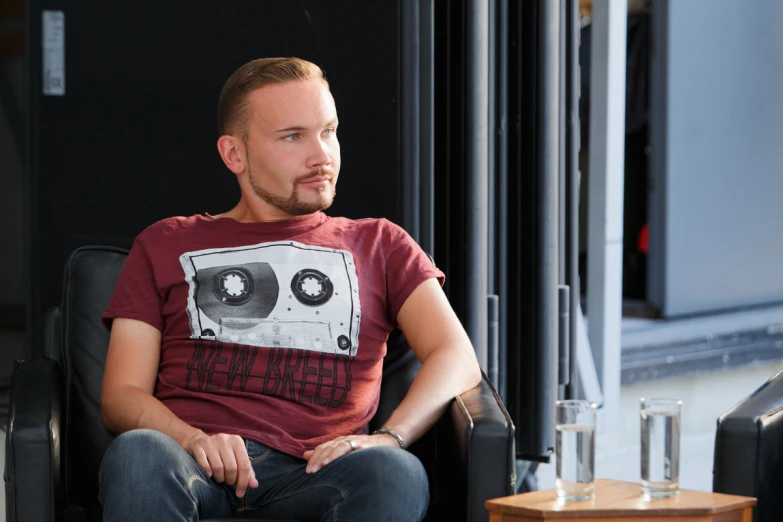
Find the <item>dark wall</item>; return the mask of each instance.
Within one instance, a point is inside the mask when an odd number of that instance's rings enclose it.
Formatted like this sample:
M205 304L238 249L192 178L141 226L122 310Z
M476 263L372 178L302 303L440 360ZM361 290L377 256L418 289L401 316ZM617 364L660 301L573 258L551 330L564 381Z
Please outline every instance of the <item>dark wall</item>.
M545 461L553 449L553 406L557 391L557 200L557 101L555 35L556 2L495 0L490 22L489 148L493 151L487 168L470 160L476 135L470 123L475 114L477 81L467 58L482 34L471 14L478 4L467 0L293 0L279 1L235 0L204 3L136 1L132 4L100 1L32 0L29 20L31 105L28 195L30 204L29 267L33 356L41 353L43 310L59 302L63 265L69 252L81 245L98 243L127 247L146 226L167 216L228 211L240 195L235 181L216 153L216 104L221 85L236 68L254 58L295 54L324 67L338 106L343 161L337 201L329 213L351 217L386 217L412 230L418 227L447 276L446 292L460 320L487 318L489 305L466 290L483 275L474 263L476 248L487 248L487 289L499 303L497 327L498 385L516 425L518 455ZM65 96L41 95L41 10L63 10L65 17ZM465 211L478 200L476 176L488 177L488 241L468 243L468 230L477 230L477 214Z
M30 67L33 98L31 106L31 259L33 350L35 354L44 309L59 302L62 270L67 254L80 245L100 243L127 247L144 227L167 216L229 210L240 196L234 176L223 166L216 149L216 108L220 88L231 73L245 62L263 56L298 56L312 61L324 68L337 104L343 160L338 196L329 214L351 217L384 217L400 222L399 95L399 4L391 1L330 2L295 0L280 2L236 1L199 3L137 1L132 4L93 0L32 2L30 42L40 42L40 11L48 8L65 12L66 91L64 96L41 95L41 49L31 49Z
M22 136L22 125L23 61L22 52L5 54L0 50L0 182L2 186L0 193L0 230L2 230L2 241L0 245L0 303L0 327L22 328L24 324L24 308L26 297L24 289L24 278L19 275L23 273L23 208L24 200L19 196L23 193Z

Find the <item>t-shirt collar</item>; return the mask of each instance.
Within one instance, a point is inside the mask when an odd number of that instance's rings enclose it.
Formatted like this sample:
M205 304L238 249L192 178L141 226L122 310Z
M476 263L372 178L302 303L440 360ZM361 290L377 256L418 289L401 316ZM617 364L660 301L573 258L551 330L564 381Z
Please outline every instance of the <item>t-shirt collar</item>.
M323 224L329 218L323 212L319 211L304 217L295 218L288 220L269 222L241 222L229 217L216 218L207 213L202 214L205 219L217 225L215 226L226 227L235 230L240 229L252 231L265 234L284 234L295 235L307 232Z

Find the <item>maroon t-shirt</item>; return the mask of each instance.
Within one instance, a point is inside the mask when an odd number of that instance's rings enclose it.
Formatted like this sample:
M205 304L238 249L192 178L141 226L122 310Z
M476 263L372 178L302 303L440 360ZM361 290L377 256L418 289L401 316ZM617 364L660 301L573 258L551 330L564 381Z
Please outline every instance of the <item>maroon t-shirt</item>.
M203 215L169 218L151 226L137 236L103 319L108 329L116 316L144 321L162 331L160 366L154 393L178 418L206 432L235 434L296 456L337 436L363 432L377 409L386 342L401 307L412 291L428 278L445 278L405 230L384 219L353 220L329 217L319 212L304 218L274 223L246 223Z

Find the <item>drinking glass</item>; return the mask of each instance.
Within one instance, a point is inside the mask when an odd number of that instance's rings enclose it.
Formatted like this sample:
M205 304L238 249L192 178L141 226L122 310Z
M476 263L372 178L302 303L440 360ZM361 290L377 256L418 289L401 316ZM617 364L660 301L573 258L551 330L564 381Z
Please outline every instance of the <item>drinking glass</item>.
M680 430L682 401L675 399L649 399L641 398L640 406L641 426L641 494L646 499L671 497L677 494L679 490Z
M565 400L556 402L556 492L558 501L563 502L589 500L594 498L594 471L596 412L596 405L584 400Z

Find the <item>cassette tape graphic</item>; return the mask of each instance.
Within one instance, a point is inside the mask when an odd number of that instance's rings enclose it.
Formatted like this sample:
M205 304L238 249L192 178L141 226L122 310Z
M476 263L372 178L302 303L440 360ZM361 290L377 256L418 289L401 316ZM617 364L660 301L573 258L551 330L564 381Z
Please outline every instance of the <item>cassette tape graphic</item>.
M212 339L256 346L291 348L329 353L355 355L357 351L361 313L358 284L353 256L350 252L287 241L224 249L212 249L186 253L179 257L189 286L187 311L190 319L191 337Z

